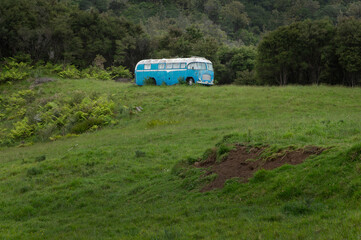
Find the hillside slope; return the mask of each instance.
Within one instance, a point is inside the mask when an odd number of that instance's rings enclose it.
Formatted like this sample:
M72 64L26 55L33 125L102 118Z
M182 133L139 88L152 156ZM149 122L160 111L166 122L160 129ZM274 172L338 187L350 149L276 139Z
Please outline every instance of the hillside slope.
M361 157L361 88L328 87L324 86L254 87L216 86L212 87L182 86L139 87L129 84L84 79L80 80L60 80L44 84L35 89L45 97L59 93L70 94L75 90L118 96L124 105L130 107L141 107L143 111L119 118L118 124L74 137L51 141L37 142L27 147L1 147L0 152L0 238L5 239L340 239L358 239L361 234L360 191ZM204 185L200 178L202 169L192 168L183 176L175 174L179 161L201 157L205 151L222 141L245 143L251 145L268 145L275 150L293 146L298 148L310 145L328 148L322 154L308 158L301 164L293 166L287 165L271 171L259 171L248 183L240 183L236 180L227 181L224 188L207 192L199 192ZM2 94L10 94L13 90L28 89L30 82L0 88Z

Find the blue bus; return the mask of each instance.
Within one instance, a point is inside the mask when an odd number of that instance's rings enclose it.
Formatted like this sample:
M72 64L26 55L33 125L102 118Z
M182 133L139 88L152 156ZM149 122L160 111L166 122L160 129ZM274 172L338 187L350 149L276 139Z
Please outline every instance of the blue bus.
M192 85L196 83L207 85L214 85L214 74L213 67L211 61L201 57L193 57L189 58L158 59L141 60L137 64L135 70L135 80L137 85L144 85L146 79L148 84L151 83L155 85L160 85L164 83L167 85L173 85L178 83L180 78L181 79L185 80L188 85Z

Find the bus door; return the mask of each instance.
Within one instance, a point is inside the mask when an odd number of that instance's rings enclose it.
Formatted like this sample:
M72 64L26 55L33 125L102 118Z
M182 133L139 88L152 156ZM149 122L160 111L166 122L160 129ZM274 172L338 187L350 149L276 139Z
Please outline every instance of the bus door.
M196 83L198 80L198 71L199 73L198 66L197 67L198 63L192 63L188 64L188 68L187 66L188 72L187 77L192 77Z

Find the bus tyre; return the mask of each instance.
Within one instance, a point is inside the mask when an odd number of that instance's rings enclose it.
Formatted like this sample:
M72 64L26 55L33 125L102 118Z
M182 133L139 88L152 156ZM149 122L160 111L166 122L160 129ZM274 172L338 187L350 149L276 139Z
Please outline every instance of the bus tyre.
M193 78L187 78L187 84L190 86L194 84L194 82Z

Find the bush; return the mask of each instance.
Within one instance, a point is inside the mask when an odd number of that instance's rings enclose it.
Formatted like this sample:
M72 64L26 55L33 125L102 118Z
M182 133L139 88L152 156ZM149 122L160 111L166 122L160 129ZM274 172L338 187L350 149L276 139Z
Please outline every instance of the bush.
M11 130L11 132L10 137L13 139L23 139L28 137L32 135L33 134L34 126L29 125L28 123L28 119L26 116L25 118L18 122L14 123L14 129Z
M244 70L246 71L241 71L236 73L236 78L234 82L237 85L257 85L256 76L255 78L255 73L256 72L252 71Z
M124 67L122 66L113 66L110 68L108 68L108 72L109 70L112 78L112 79L123 78L133 78L133 77L130 71Z
M20 81L25 79L30 76L30 71L32 67L27 63L23 62L18 62L16 59L12 58L7 58L6 60L5 58L5 63L0 75L0 83L7 82Z
M75 79L79 79L81 76L81 74L79 70L73 65L68 65L62 70L64 71L59 72L58 75L59 77L64 78Z
M103 121L100 119L90 118L76 124L72 127L71 132L75 134L79 134L83 133L87 131L93 127L95 126L99 126L103 125Z
M0 98L0 117L8 120L14 119L13 127L9 129L0 129L0 145L8 145L20 140L24 140L29 137L35 135L35 139L42 141L61 138L69 133L81 133L98 129L99 127L117 123L116 117L120 117L122 113L118 107L120 104L117 98L110 99L108 96L96 94L87 94L81 91L76 91L70 96L58 95L44 100L44 98L38 100L33 104L35 97L35 93L31 90L22 90L7 97L2 95Z
M98 79L103 80L111 80L112 78L111 73L103 69L95 67L90 67L85 69L81 72L81 76L84 78Z

